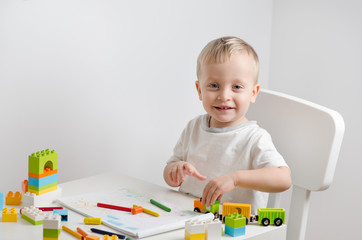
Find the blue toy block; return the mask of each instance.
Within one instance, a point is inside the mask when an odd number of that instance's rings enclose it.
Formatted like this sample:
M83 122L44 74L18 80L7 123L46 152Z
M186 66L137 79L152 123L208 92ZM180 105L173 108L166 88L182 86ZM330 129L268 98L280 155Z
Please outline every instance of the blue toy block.
M61 221L63 222L67 222L68 220L68 210L66 209L54 209L53 212L53 214L59 214L61 217Z
M3 208L4 200L3 195L4 194L0 192L0 212Z
M233 237L241 236L245 235L245 233L246 227L233 228L229 226L226 226L225 224L225 234L227 234Z
M57 178L58 174L52 174L52 175L41 178L40 179L31 177L28 178L28 185L34 186L37 187L41 187L52 183L57 182Z

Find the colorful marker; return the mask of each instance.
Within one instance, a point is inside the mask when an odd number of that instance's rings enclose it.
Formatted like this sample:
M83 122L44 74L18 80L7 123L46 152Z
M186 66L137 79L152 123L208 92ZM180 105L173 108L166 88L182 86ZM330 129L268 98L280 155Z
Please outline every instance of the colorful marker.
M78 227L76 228L78 229L76 229L78 233L79 233L84 237L86 237L88 234L82 229Z
M63 209L63 207L38 207L39 210L46 211L53 211L55 209Z
M122 207L123 206L118 206L107 204L101 203L97 203L97 207L107 208L111 209L124 211L129 212L131 212L132 208Z
M115 235L117 236L121 239L125 239L126 237L126 236L119 234L106 231L100 229L92 228L90 230L95 233L106 235L111 235L109 236Z
M102 223L101 218L84 218L84 223L88 225L100 225Z
M78 233L63 225L62 228L63 230L69 233L79 239L82 239L82 235Z
M150 199L150 202L160 208L168 212L171 212L171 209L160 203L152 199Z
M145 208L143 208L143 212L149 214L153 216L158 217L160 216L159 213L155 212ZM138 205L133 205L134 208L138 207Z

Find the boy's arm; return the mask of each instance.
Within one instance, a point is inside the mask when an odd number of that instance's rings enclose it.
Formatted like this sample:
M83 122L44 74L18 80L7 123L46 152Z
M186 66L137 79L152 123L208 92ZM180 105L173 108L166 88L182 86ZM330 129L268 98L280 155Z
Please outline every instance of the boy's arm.
M289 168L285 167L269 167L265 168L252 170L241 170L216 178L212 179L205 187L203 193L202 200L202 204L207 204L208 207L216 201L216 200L220 200L223 194L232 190L236 187L239 187L251 189L259 191L274 193L275 192L281 192L286 190L290 188L291 184L291 177Z
M189 163L184 161L174 161L176 162L172 162L168 163L164 169L164 174L163 172L164 179L167 184L172 187L177 187L181 185L181 183L185 181L186 174L197 178L200 180L205 180L206 176L201 175L192 164Z

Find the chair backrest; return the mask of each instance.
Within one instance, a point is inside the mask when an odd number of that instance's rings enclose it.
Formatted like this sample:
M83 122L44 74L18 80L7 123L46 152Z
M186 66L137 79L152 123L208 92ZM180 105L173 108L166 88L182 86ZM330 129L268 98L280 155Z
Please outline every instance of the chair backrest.
M249 120L256 120L258 124L269 132L277 149L283 156L290 168L292 173L293 189L287 227L287 239L291 240L304 239L308 214L310 195L310 191L322 191L328 188L332 182L343 137L344 131L344 121L340 114L334 111L308 101L273 91L263 89L260 92L256 102L250 106L247 116Z

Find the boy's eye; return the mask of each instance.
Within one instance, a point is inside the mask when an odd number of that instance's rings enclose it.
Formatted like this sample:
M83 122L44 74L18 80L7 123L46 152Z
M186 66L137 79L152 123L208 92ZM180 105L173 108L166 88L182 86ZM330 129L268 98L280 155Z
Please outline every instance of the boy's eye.
M243 89L242 88L242 86L240 85L235 85L233 88L237 90Z
M209 84L209 87L212 88L218 88L218 85L215 83L211 84Z

